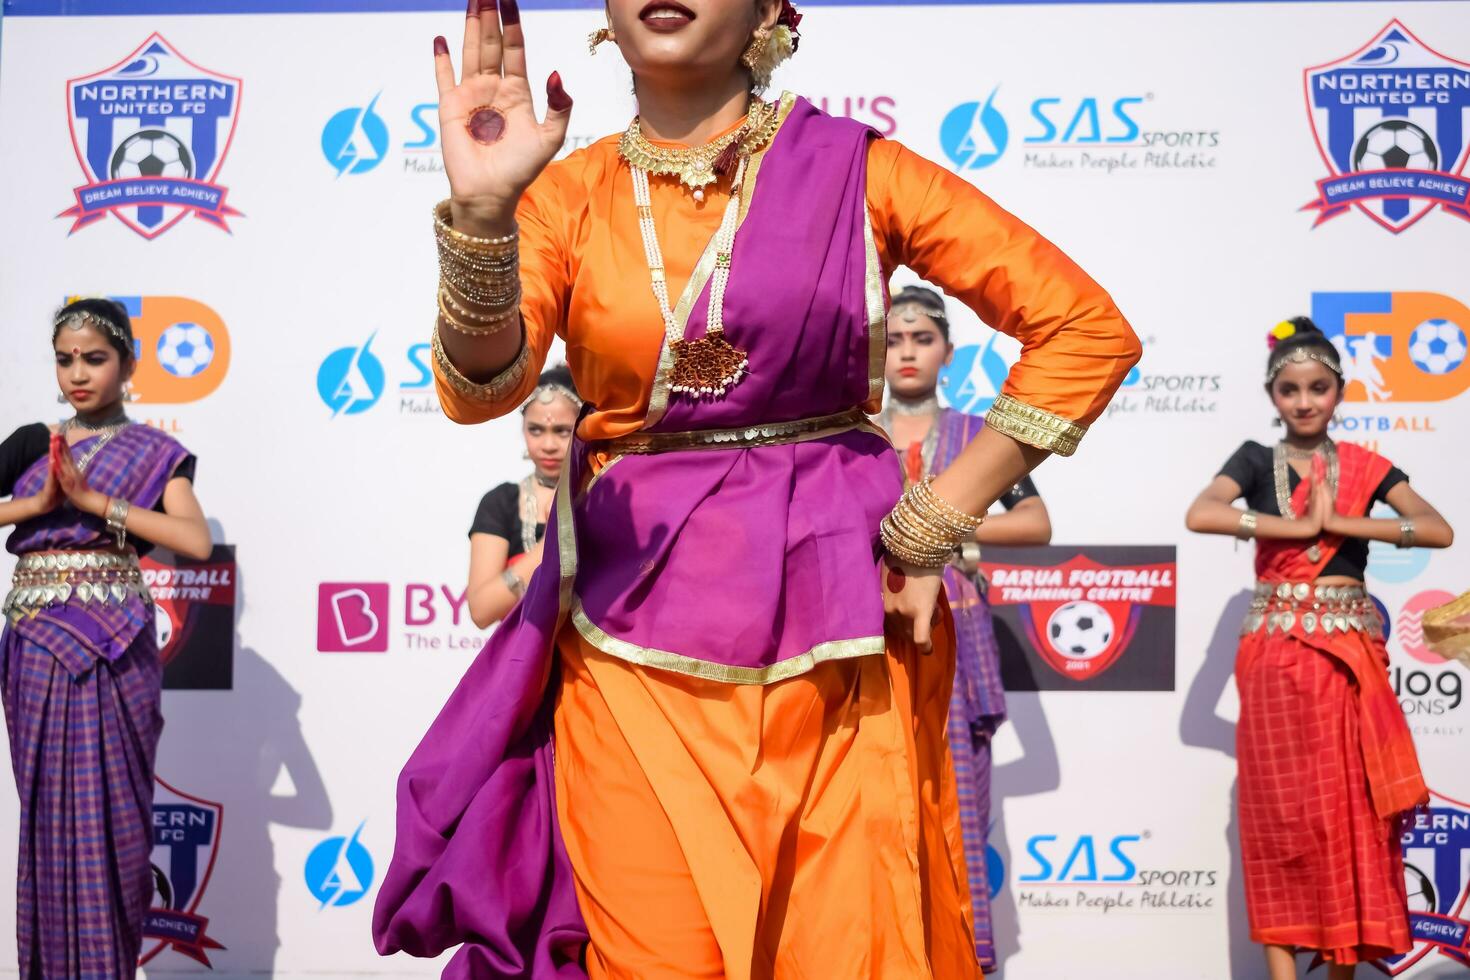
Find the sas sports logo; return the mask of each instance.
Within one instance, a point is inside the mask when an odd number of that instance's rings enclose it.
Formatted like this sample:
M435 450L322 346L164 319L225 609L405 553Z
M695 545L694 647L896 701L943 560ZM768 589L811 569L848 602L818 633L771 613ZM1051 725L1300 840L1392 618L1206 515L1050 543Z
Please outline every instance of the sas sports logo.
M1433 951L1464 967L1470 967L1470 806L1432 792L1428 809L1414 814L1411 825L1401 833L1412 948L1407 954L1388 957L1374 964L1392 977L1406 973Z
M1177 565L1173 547L1125 546L1053 547L990 549L981 562L995 616L1004 685L1013 690L1076 689L1077 685L1114 690L1174 690L1174 625Z
M157 940L143 948L139 960L140 967L170 948L209 967L208 951L226 948L205 934L210 920L196 913L208 886L219 849L224 806L186 794L156 778L152 818L153 848L150 861L154 884L152 901L144 919L144 941Z
M370 853L360 840L364 824L360 824L349 838L334 836L322 841L309 853L304 870L305 881L309 891L319 902L318 911L331 907L345 907L356 903L367 895L372 886L374 878L374 863Z
M1339 350L1346 384L1346 402L1436 402L1455 398L1470 388L1470 368L1467 364L1467 330L1470 326L1470 307L1443 294L1419 292L1318 292L1312 294L1312 318Z
M333 419L340 414L356 415L372 407L383 394L385 379L385 372L381 361L371 350L374 333L360 346L347 346L336 349L324 359L318 370L316 382L319 397L332 411Z
M76 204L58 216L74 218L71 233L111 214L146 239L156 238L191 213L227 231L226 217L241 214L225 203L226 189L216 182L238 119L242 80L202 68L188 60L156 32L124 60L95 74L67 81L67 109L73 144L87 183L75 189Z
M321 135L321 151L340 179L343 174L355 175L365 173L377 167L388 154L389 134L385 121L374 110L381 95L381 91L364 107L348 107L337 112L326 122Z
M1355 207L1390 232L1402 232L1437 207L1470 221L1470 183L1463 175L1470 153L1466 139L1470 108L1470 64L1444 56L1422 43L1396 19L1361 49L1339 60L1305 70L1305 93L1313 134L1330 176L1318 181L1318 197L1302 209L1319 211L1314 227Z
M950 363L941 369L940 383L945 403L958 411L974 415L984 415L1002 390L1011 365L996 348L997 339L1003 335L993 332L985 344L967 344L956 347Z

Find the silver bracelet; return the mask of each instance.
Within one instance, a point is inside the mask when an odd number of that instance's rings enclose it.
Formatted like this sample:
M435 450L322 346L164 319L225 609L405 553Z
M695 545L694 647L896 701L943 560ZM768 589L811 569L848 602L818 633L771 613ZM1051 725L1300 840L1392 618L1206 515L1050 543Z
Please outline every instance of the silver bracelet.
M502 574L502 581L510 592L519 598L524 592L526 587L526 583L510 569L506 569Z
M1241 540L1249 540L1255 537L1258 523L1258 515L1256 511L1248 509L1241 514L1235 536Z
M1400 521L1400 537L1396 547L1402 549L1413 548L1415 541L1415 525L1413 520L1409 518L1402 518Z
M124 548L126 543L126 520L130 511L130 502L124 498L118 497L110 499L106 514L106 528L114 535L117 547L120 551Z

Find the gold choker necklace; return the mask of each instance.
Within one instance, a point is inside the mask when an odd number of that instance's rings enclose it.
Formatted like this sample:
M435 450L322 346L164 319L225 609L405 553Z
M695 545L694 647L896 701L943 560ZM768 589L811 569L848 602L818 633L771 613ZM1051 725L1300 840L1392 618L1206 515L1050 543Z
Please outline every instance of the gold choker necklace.
M619 143L619 153L629 164L650 174L677 177L680 182L691 189L696 200L703 200L705 188L733 170L738 158L750 156L771 141L779 125L777 105L754 99L751 103L745 125L700 147L663 147L655 145L643 135L639 118L635 117Z

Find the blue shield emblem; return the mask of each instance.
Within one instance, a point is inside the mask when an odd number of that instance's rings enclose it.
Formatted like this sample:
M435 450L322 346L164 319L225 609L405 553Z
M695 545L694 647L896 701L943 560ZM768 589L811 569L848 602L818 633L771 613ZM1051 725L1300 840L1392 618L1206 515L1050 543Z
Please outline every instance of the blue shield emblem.
M1305 70L1305 93L1313 134L1330 176L1318 181L1318 198L1302 208L1319 212L1314 227L1355 208L1395 234L1403 231L1437 207L1470 221L1470 182L1462 176L1470 156L1466 132L1470 125L1470 64L1444 56L1425 45L1396 19L1357 52L1336 61Z
M1374 964L1393 977L1405 973L1433 952L1470 969L1470 807L1431 792L1431 803L1426 812L1415 813L1411 824L1403 831L1402 842L1410 931L1415 946L1407 954L1389 957Z
M87 182L75 189L76 204L58 216L74 218L71 233L112 214L144 238L154 239L191 213L228 231L225 218L239 213L225 203L226 189L218 183L218 175L228 151L238 117L242 80L214 72L190 62L156 32L122 61L95 74L67 81L67 110L74 149Z
M150 858L154 883L153 897L144 919L144 945L139 958L140 967L169 948L209 967L208 950L226 948L205 934L210 920L196 913L208 885L218 855L223 814L223 805L185 794L156 777L153 812L153 849Z

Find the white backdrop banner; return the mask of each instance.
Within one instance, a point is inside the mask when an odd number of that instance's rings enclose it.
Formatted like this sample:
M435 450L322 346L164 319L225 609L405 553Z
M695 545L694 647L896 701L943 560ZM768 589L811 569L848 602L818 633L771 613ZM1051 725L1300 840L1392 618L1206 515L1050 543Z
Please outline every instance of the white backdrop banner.
M158 765L157 907L148 924L147 975L432 976L437 964L376 957L367 923L392 843L395 775L483 640L463 603L468 525L482 493L525 472L517 419L457 428L437 409L427 359L435 271L428 210L444 195L429 42L459 30L460 16L438 0L7 0L0 40L0 430L60 417L48 344L49 314L71 294L116 295L131 307L141 350L134 415L175 435L199 457L197 489L223 549L202 569L155 567L149 579L173 598L163 628L175 654ZM1274 439L1262 383L1267 328L1305 312L1341 344L1351 383L1334 435L1384 452L1466 533L1470 526L1470 379L1465 338L1470 326L1470 4L1329 2L811 6L800 53L775 81L962 174L1059 243L1111 291L1144 340L1145 358L1073 460L1048 462L1037 474L1066 561L1129 564L1166 591L1131 644L1086 677L1064 677L1033 657L1034 683L1010 694L1011 720L999 736L992 866L1002 975L1016 980L1257 977L1263 971L1247 932L1234 829L1234 642L1251 578L1249 550L1184 531L1183 510L1243 439ZM1415 734L1435 806L1404 839L1418 946L1381 969L1396 976L1470 978L1470 779L1466 671L1425 650L1422 612L1470 584L1470 554L1372 547L1368 581L1390 624L1391 678ZM633 111L629 74L612 49L588 58L585 36L603 22L600 7L528 3L524 19L534 76L560 70L575 101L569 150L624 128ZM952 405L984 412L1018 349L952 303L959 348L943 389ZM0 901L0 972L14 971L13 903ZM0 793L0 840L16 834L16 800ZM0 888L14 881L14 847L0 844Z

